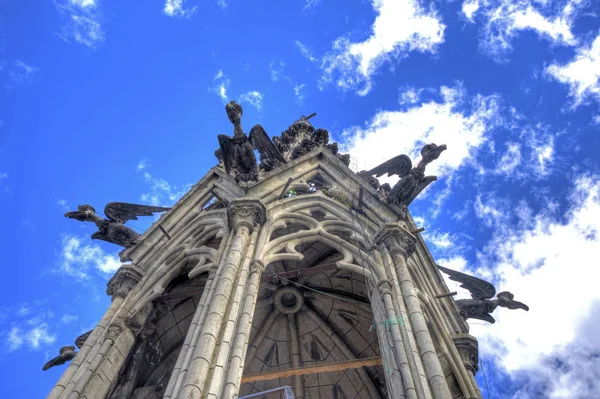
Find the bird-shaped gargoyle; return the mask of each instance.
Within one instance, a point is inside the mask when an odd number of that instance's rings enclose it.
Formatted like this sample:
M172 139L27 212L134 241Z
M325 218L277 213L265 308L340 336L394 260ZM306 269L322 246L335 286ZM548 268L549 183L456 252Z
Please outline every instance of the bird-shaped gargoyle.
M49 361L44 365L42 370L45 371L55 366L61 365L73 359L77 352L75 352L75 346L65 346L60 349L60 355L56 357Z
M460 287L466 289L470 292L473 299L464 299L456 300L456 304L461 309L461 314L465 320L471 318L487 321L493 324L496 320L490 315L498 306L513 309L520 309L529 310L528 306L520 302L513 300L514 296L511 292L505 291L496 294L496 289L491 283L469 275L437 265L440 270L449 275L450 279L461 283ZM496 296L496 299L490 299Z
M87 222L93 222L97 225L98 231L91 235L91 239L98 239L128 248L137 245L140 235L129 227L123 224L129 220L137 220L137 216L152 216L154 212L164 212L171 208L131 204L118 202L111 202L104 208L104 213L108 219L102 219L91 205L82 205L78 206L78 210L65 213L65 217Z
M258 181L259 166L262 169L267 171L287 162L275 146L261 125L257 124L252 128L248 138L244 132L241 125L242 107L234 101L230 101L226 106L227 115L229 119L234 126L234 133L233 137L225 135L218 135L218 139L221 151L221 155L225 170L228 174L233 173L236 182ZM260 165L257 166L256 157L254 153L254 149L258 150L260 157Z
M379 183L372 175L379 177L387 173L388 176L397 175L401 178L392 189L388 193L387 198L388 202L403 207L407 207L417 196L426 187L432 182L438 179L436 176L425 176L425 169L426 165L437 159L440 155L447 147L443 145L438 146L434 143L425 145L421 151L422 158L416 167L413 168L411 159L406 155L403 154L395 157L368 171L362 171L357 174L368 180L369 184L375 188L379 188Z

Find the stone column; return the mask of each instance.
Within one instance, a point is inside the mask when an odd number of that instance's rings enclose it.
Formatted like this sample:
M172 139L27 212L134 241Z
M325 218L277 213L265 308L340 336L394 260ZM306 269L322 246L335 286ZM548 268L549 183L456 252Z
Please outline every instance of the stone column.
M202 311L206 306L207 301L212 288L217 269L217 266L209 270L207 281L196 311L194 315L183 344L166 390L163 399L170 399L178 387L177 385L181 371L189 361L189 354L190 350L194 350L191 343L195 341L200 330L199 327L203 312Z
M459 353L470 379L470 383L474 389L476 396L474 399L482 399L482 395L474 376L478 370L478 342L476 338L468 334L459 334L452 337L452 339Z
M220 344L230 344L224 341L220 342L222 337L234 329L235 321L239 315L239 309L234 316L230 310L234 307L232 293L237 285L247 283L239 278L242 261L246 253L250 234L254 231L254 228L263 224L266 218L266 210L260 201L256 200L241 199L232 201L228 208L228 217L233 237L231 247L224 263L219 267L215 281L215 290L202 325L198 326L200 330L192 358L180 392L172 396L179 398L198 399L207 394L210 384L222 383L225 375L224 369L229 353L218 357Z
M376 240L384 243L391 255L399 282L401 294L409 314L409 320L416 339L420 357L423 363L431 391L434 399L450 399L451 395L426 323L415 288L405 260L416 250L416 239L404 228L397 224L386 224L377 235Z
M402 382L404 395L408 399L418 399L413 377L410 369L405 349L399 329L402 321L401 315L397 315L393 305L392 286L390 280L379 280L378 285L379 293L381 297L383 307L382 312L385 318L382 324L379 324L380 328L385 328L386 332L393 343L395 362L398 368ZM382 345L387 345L387 342L383 342ZM384 348L380 345L380 351Z
M102 347L103 338L110 323L133 287L141 280L143 274L141 270L133 264L125 264L118 270L108 283L106 293L112 297L112 302L108 309L95 328L82 346L74 359L50 393L47 398L50 399L67 398L75 386L76 383L89 368L92 362Z

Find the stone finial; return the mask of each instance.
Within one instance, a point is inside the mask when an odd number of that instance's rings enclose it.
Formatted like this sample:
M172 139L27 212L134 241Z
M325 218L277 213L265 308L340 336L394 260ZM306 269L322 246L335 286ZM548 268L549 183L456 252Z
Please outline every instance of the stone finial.
M232 230L236 230L240 226L245 225L251 233L255 227L263 224L266 220L266 208L259 200L247 199L243 199L239 200L233 200L228 207L227 210L229 225Z
M399 253L406 258L410 257L416 249L416 239L409 231L397 224L385 224L375 236L375 239L378 244L384 243L392 255L393 253Z
M474 375L478 372L478 342L476 338L468 334L460 334L452 337L454 343L460 355L464 365Z
M140 281L143 275L142 271L138 267L133 264L123 264L118 270L108 283L106 293L111 296L113 301L117 297L125 298L136 284Z

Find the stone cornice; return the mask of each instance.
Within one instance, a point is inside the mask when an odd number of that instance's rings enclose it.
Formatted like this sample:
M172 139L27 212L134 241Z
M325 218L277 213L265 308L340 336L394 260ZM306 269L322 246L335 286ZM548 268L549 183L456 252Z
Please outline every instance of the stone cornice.
M399 254L406 258L410 257L416 248L417 239L407 230L398 224L392 224L385 224L375 236L375 239L378 244L384 243L392 255Z
M143 273L138 267L133 264L124 264L119 268L115 274L110 280L107 285L106 293L111 296L113 300L117 297L125 298L136 284L141 280Z
M241 226L244 225L252 232L254 228L265 223L266 219L266 209L260 200L254 199L235 199L230 204L227 209L228 220L230 228L235 231Z

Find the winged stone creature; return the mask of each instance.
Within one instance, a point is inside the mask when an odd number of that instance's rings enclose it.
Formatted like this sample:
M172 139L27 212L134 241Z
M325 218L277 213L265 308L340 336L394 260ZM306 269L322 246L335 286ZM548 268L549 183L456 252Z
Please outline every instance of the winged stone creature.
M156 212L164 212L171 208L116 202L110 202L104 209L104 213L108 219L103 219L98 215L93 207L89 205L82 205L78 206L78 210L65 213L65 217L87 222L94 222L97 226L99 230L90 236L93 239L98 239L128 248L137 245L140 235L129 227L124 225L128 220L137 220L137 216L151 216Z
M472 299L464 299L456 300L456 304L461 310L461 314L465 320L471 318L487 321L492 324L495 323L495 319L490 315L498 306L513 309L520 309L529 310L528 306L520 302L514 300L514 295L508 291L504 291L496 294L496 289L491 283L463 273L437 265L438 268L449 276L451 280L461 283L460 287L467 289L471 293ZM495 295L497 299L492 299Z
M60 349L60 355L47 362L43 367L42 370L45 371L55 366L61 365L73 359L77 353L74 346L65 346Z
M415 168L413 167L411 159L406 155L402 154L395 157L368 171L361 171L358 174L367 180L374 189L380 188L379 183L372 175L379 177L385 174L388 176L397 175L401 178L391 190L388 194L388 202L403 207L407 207L417 196L422 191L431 183L437 180L437 176L425 176L425 166L438 158L443 151L447 149L446 145L437 146L436 144L432 143L424 146L421 151L422 158Z
M287 162L275 146L261 125L256 125L252 128L248 138L243 131L241 124L241 119L243 111L242 107L234 101L230 101L226 106L227 115L229 119L234 126L234 133L233 137L225 135L218 135L218 139L220 147L222 160L225 170L228 174L233 172L236 182L258 181L258 168L254 149L258 150L261 162L260 167L265 170L270 170L279 165Z

